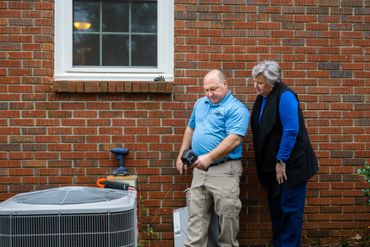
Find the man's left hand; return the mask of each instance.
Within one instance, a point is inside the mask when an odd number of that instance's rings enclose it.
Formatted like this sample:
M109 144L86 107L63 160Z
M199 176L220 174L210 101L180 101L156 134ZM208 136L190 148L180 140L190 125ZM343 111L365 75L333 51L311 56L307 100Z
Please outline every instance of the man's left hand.
M210 157L207 154L199 156L197 160L193 163L194 167L202 170L207 170L210 165L211 163L212 165L213 160L209 158Z

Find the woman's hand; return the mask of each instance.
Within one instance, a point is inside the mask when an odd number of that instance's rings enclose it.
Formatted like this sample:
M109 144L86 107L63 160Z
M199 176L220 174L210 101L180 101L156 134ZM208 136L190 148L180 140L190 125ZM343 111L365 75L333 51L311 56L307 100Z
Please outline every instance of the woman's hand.
M281 184L285 181L287 181L286 168L286 167L285 163L278 162L276 165L275 169L276 173L276 178L278 183Z

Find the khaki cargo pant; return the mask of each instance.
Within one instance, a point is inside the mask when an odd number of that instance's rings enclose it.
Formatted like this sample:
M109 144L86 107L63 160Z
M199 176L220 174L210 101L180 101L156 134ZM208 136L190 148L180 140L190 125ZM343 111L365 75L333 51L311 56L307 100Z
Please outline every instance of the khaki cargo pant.
M208 228L211 217L211 207L214 207L215 212L219 218L220 233L219 236L219 247L231 247L240 246L236 238L239 231L239 213L241 209L241 202L239 198L240 190L239 186L240 182L240 177L242 173L242 164L240 160L235 161L229 161L209 168L207 172L196 168L193 171L193 178L191 187L187 192L187 204L189 212L187 235L185 242L185 247L207 247L208 235Z

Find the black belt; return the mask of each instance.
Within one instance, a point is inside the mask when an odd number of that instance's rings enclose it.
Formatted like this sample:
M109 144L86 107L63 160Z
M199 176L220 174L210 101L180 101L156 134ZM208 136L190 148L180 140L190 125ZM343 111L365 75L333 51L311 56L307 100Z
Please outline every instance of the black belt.
M213 163L209 165L209 167L221 164L226 162L231 161L241 160L241 158L234 159L230 158L226 158L226 159L221 160Z

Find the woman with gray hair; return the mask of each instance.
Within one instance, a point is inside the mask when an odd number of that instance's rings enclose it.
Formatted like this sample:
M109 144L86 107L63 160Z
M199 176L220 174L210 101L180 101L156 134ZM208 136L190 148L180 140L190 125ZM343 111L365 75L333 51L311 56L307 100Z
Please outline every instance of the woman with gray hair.
M281 80L281 69L278 63L274 61L262 61L253 68L252 75L254 85L257 95L252 111L251 122L257 174L260 181L267 193L273 233L273 243L275 247L300 247L302 221L307 188L307 182L318 170L317 160L309 139L305 126L297 95L286 85Z
M252 77L255 78L260 74L261 74L266 78L268 83L272 86L273 86L280 81L281 75L281 69L278 63L274 61L263 61L254 67L252 71Z

